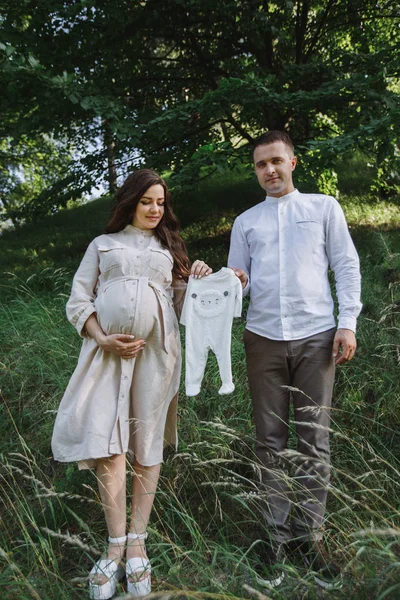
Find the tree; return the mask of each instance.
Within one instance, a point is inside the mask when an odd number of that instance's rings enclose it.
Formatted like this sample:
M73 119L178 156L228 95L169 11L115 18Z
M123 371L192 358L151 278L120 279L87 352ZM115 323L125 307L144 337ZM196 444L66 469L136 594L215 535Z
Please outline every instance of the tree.
M63 203L59 194L48 198L46 192L57 187L66 178L71 160L67 145L58 142L46 136L40 136L36 139L29 139L22 136L18 143L6 138L0 144L0 220L4 221L11 220L15 227L25 220L30 220L57 209ZM70 195L74 198L74 192ZM69 198L64 201L65 205Z
M399 134L399 95L392 85L399 77L399 28L400 10L396 4L359 0L350 4L337 0L320 1L300 0L279 5L269 2L224 0L220 2L190 2L190 10L182 11L180 25L173 18L168 31L168 15L178 12L179 1L172 0L163 4L162 20L164 36L173 36L177 41L176 51L182 64L186 61L197 75L195 86L188 84L186 102L182 100L173 107L166 107L148 127L148 131L163 132L162 148L167 150L163 160L175 164L187 178L194 180L207 168L214 169L216 164L234 163L246 151L243 147L262 131L277 128L287 130L303 153L303 179L313 170L323 176L330 172L337 155L358 147L379 159L380 139L390 136L392 147ZM155 152L146 154L153 160L161 149L154 138Z
M110 190L115 191L118 173L142 163L163 170L172 168L175 186L191 184L219 168L235 168L249 163L248 145L261 131L274 128L287 129L302 155L301 178L317 177L323 190L333 189L332 166L339 155L358 147L376 159L378 170L376 186L388 193L398 185L398 175L387 155L397 156L399 132L399 8L397 3L373 0L356 0L350 5L343 0L300 0L275 3L269 0L172 0L73 0L67 3L60 0L20 0L10 3L0 19L0 84L5 92L0 107L5 117L0 126L1 136L17 146L25 140L55 139L73 151L74 159L65 178L59 180L57 190L62 201L100 182L107 173ZM51 187L39 194L42 209L54 194Z

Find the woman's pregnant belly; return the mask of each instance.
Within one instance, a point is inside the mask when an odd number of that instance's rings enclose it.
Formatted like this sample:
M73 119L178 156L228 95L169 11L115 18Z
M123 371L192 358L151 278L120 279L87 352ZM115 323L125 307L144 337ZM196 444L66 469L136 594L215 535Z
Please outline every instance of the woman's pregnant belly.
M95 305L98 321L102 329L107 335L118 333L131 334L144 339L150 335L156 323L160 318L160 310L155 291L150 287L146 285L140 298L138 296L138 280L123 281L111 282L100 292L95 301Z

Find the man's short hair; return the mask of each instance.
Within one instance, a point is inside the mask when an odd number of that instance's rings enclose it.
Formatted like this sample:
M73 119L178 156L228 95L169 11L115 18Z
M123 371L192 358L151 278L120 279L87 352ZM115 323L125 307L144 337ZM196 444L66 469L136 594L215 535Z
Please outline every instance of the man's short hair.
M294 154L294 146L292 141L288 134L283 131L277 130L272 130L263 134L256 138L253 144L253 155L254 157L254 152L257 147L262 145L266 145L281 141L290 148Z

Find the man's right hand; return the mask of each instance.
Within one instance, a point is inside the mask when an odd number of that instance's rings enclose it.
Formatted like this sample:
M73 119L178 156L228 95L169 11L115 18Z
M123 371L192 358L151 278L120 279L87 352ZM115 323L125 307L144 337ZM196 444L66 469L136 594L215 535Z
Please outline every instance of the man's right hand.
M235 275L240 279L242 286L243 290L246 286L248 281L248 277L245 271L240 269L232 268L234 267L228 267L231 268L233 270Z

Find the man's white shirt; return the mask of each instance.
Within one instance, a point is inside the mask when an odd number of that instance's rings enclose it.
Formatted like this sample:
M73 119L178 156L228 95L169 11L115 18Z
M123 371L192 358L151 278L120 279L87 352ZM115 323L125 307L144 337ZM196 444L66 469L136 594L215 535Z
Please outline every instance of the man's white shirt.
M296 190L279 198L267 196L265 200L245 212L235 220L232 231L228 265L245 271L250 279L243 294L250 292L250 304L247 317L247 329L259 335L276 340L292 340L301 339L335 327L334 308L328 277L329 267L333 269L339 306L338 327L356 331L356 321L362 306L360 300L361 282L358 255L351 239L343 212L338 202L332 197L319 194L303 194Z

